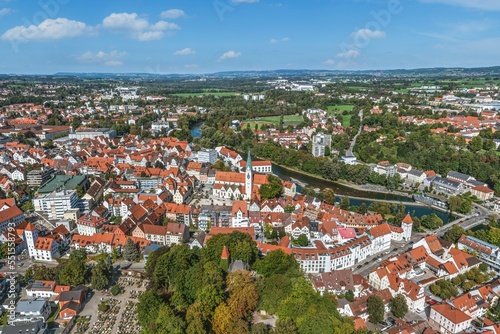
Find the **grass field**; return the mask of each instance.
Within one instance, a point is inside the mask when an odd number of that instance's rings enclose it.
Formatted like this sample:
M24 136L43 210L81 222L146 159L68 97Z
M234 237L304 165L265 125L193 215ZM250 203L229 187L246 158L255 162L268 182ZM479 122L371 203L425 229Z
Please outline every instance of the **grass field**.
M280 119L280 116L270 116L268 117L263 117L255 119L247 120L245 120L241 123L246 123L242 126L246 127L246 124L249 123L252 130L254 129L256 123L257 124L259 129L260 129L263 124L272 124L277 127L278 127ZM301 116L287 115L283 117L285 127L289 125L296 125L303 121L303 117Z
M220 92L204 91L206 92L198 93L184 93L172 94L175 96L184 97L199 96L203 96L212 95L218 97L222 97L235 96L236 93L232 92Z
M342 122L342 126L344 127L348 127L350 126L350 122L352 115L343 115Z
M347 104L343 105L331 105L327 107L327 110L330 114L335 115L342 113L343 111L347 111L349 112L353 110L354 106L355 105L350 105Z

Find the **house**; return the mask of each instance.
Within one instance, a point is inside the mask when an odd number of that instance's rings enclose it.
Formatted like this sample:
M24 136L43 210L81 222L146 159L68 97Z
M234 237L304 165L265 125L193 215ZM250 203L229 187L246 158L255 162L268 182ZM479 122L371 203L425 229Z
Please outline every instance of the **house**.
M77 224L78 234L91 236L92 235L100 232L102 228L102 227L106 222L105 218L100 217L96 217L88 214L81 217L77 220Z
M61 292L57 300L60 309L59 314L59 319L70 319L76 316L82 308L85 301L86 295L87 290L83 288L82 289L78 288L74 288L73 290Z
M248 205L246 201L233 201L232 206L232 210L231 227L235 228L236 227L248 227L249 225Z
M0 210L0 232L6 231L8 227L13 227L17 225L23 221L25 217L24 213L20 208L15 205L10 206L6 205L2 205L4 206Z
M479 200L484 201L488 200L493 198L494 194L494 192L493 190L489 188L484 186L479 185L472 188L471 189L471 194L472 196L476 196Z
M470 327L472 319L469 315L449 304L438 304L431 306L430 314L429 318L429 322L433 327L438 329L441 333L446 334L454 334L462 332L466 330Z
M56 286L56 281L48 281L36 280L34 283L26 287L26 292L28 296L28 297L37 298L50 298L54 296L55 295L54 291Z
M15 318L10 320L11 323L18 324L41 321L44 322L47 320L51 312L51 308L49 303L47 299L31 299L27 300L20 300L15 309Z
M338 270L330 272L313 275L308 275L316 291L323 295L325 291L331 293L339 295L340 294L344 294L348 291L352 291L357 299L358 298L367 285L367 281L360 275L353 275L352 270Z
M389 226L387 223L383 223L370 229L368 233L371 237L372 241L373 253L378 253L390 249L391 243L391 231Z
M1 334L15 334L26 333L39 334L43 334L47 333L48 329L45 325L44 321L36 321L27 323L22 324L8 325L3 326Z

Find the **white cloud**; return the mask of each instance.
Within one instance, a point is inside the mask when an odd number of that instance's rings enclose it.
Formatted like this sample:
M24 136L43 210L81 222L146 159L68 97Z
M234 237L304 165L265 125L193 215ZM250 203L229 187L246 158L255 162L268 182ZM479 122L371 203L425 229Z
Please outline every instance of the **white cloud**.
M278 43L278 40L274 39L271 39L269 42L269 43L274 44Z
M378 39L383 38L387 35L384 31L378 30L372 30L364 28L365 29L360 29L352 33L351 34L351 38L356 39L361 38L374 39Z
M161 18L174 19L185 17L186 15L184 11L179 9L172 9L168 10L161 12L160 16Z
M104 19L102 24L103 28L120 32L124 32L133 38L140 41L145 41L158 40L164 37L165 32L179 30L180 28L177 24L164 21L159 21L153 24L150 23L147 19L139 17L137 13L112 13Z
M0 10L0 16L7 15L11 13L13 11L9 8L3 8L1 9Z
M179 50L174 52L174 55L182 55L182 56L195 54L196 52L190 48L183 48L185 49Z
M120 66L124 64L122 61L110 60L111 61L106 61L104 64L107 66Z
M427 3L439 3L444 4L464 7L483 10L494 11L500 11L500 1L496 0L420 0L420 2Z
M17 26L6 31L1 37L3 40L56 40L60 39L80 36L93 33L94 29L82 22L71 20L64 18L59 18L55 19L47 19L38 25L22 26Z
M183 67L188 68L197 68L200 66L197 64L187 64Z
M337 53L337 57L342 58L357 58L360 54L360 52L358 50L352 49L338 54Z
M241 56L241 52L236 52L232 50L231 51L225 52L219 59L220 61L228 59L240 57Z
M269 43L274 44L275 44L281 41L282 42L286 42L290 40L288 37L283 37L285 38L281 38L280 40L274 38L269 41Z
M255 3L259 1L260 0L232 0L233 3Z
M84 53L76 58L79 62L86 63L99 63L103 64L107 66L119 66L125 64L120 60L128 54L125 52L119 52L114 50L108 53L103 51L99 51L95 53L89 51Z
M287 37L285 37L281 39L283 40L281 41L286 41L284 42L291 40Z
M336 62L332 59L329 59L325 61L324 64L329 65L334 65L335 63Z

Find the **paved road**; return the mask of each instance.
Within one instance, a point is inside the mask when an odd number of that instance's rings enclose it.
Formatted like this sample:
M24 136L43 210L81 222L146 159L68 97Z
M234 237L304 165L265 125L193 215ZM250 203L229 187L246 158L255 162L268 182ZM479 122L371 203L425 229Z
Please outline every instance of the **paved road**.
M362 120L363 122L363 112L364 111L360 110L358 115L360 119L360 125L358 131L354 137L347 151L346 152L346 156L352 156L353 154L353 149L357 138L361 132L363 127Z
M485 222L487 218L491 211L479 205L475 205L473 209L473 214L460 218L459 218L444 225L431 233L441 236L452 227L457 224L467 230Z

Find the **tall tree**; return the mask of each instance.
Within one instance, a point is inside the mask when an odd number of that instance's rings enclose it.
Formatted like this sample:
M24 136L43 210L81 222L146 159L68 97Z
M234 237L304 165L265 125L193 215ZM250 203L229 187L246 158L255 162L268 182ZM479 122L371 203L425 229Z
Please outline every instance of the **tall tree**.
M127 261L134 261L138 259L139 253L138 249L136 245L132 240L131 238L128 238L124 248L123 254L123 258Z
M392 313L395 317L399 318L403 318L406 314L408 311L408 306L406 300L406 299L403 295L399 294L398 294L390 301L389 306Z
M367 300L367 312L369 316L369 321L375 324L382 322L384 319L385 308L383 300L381 297L374 295L370 295Z
M342 198L340 202L340 208L344 210L349 210L350 204L350 202L349 197L345 196L343 197Z
M324 201L328 204L332 205L335 204L335 193L334 189L330 188L328 188L324 190Z

